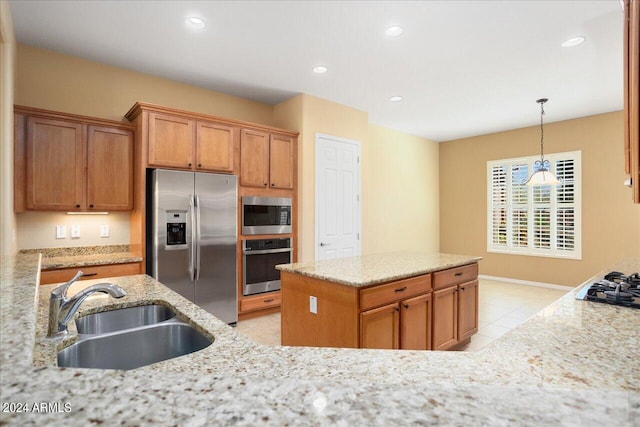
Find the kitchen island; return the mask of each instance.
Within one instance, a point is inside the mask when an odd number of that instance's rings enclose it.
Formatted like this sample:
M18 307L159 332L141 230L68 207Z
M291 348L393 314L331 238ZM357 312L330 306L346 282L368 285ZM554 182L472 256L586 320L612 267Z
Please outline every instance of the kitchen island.
M399 425L414 423L448 425L526 425L635 426L640 418L640 368L637 364L640 317L637 310L575 300L574 290L479 352L401 351L300 347L275 347L258 345L146 275L112 278L112 282L124 288L129 295L117 301L101 296L84 303L78 315L125 306L155 303L170 305L184 319L214 339L213 344L202 351L130 371L61 369L56 366L55 352L68 343L44 340L48 295L54 286L38 286L39 256L2 257L0 336L0 423L4 425L86 425L90 424L163 425ZM640 259L614 267L623 272L640 270ZM97 283L85 280L78 287ZM76 330L71 324L71 341Z
M467 344L478 329L478 257L441 253L393 252L276 266L281 272L281 328L283 345L361 348L428 350L443 350Z

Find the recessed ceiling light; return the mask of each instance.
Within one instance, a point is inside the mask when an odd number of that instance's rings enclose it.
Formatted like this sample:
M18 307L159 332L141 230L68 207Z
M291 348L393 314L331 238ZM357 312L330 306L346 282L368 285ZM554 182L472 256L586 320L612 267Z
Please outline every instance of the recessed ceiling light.
M385 30L385 34L390 37L396 37L400 36L403 32L403 28L398 26L391 26Z
M323 74L327 72L328 71L327 67L323 66L317 66L313 68L313 72L319 74Z
M203 19L195 16L193 16L186 19L186 23L191 27L197 29L202 29L205 27L205 23Z
M398 102L403 100L403 97L401 96L392 96L390 99L391 102Z
M569 39L565 41L560 45L563 47L573 47L577 46L581 44L585 41L585 37L581 36L577 36Z

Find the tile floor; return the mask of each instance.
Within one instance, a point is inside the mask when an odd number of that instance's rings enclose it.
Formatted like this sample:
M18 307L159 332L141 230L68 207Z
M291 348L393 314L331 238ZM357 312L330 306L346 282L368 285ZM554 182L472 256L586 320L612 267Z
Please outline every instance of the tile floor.
M461 350L468 351L474 351L482 348L511 329L516 327L566 293L564 290L560 290L481 279L479 287L479 332L473 336L471 342ZM259 343L267 345L280 345L280 312L238 322L236 330Z

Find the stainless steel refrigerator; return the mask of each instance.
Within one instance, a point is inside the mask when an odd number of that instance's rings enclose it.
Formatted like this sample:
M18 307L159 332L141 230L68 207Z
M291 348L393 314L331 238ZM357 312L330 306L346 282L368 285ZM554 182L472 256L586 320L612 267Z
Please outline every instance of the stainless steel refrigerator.
M235 324L237 320L237 176L155 169L151 172L148 182L148 206L152 214L147 245L149 269L154 278L228 324Z

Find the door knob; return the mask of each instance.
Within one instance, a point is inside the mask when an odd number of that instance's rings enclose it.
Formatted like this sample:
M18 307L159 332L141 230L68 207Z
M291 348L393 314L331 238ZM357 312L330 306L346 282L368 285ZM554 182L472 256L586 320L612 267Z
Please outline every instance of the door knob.
M320 246L322 247L330 245L328 244L330 243L321 242L320 241Z

